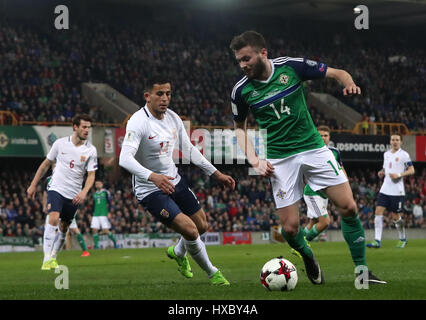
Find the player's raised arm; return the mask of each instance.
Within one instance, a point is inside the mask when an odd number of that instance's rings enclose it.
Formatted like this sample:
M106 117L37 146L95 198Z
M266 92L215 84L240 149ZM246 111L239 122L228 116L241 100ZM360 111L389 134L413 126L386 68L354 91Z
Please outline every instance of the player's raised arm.
M346 71L345 70L328 67L326 73L326 77L328 78L332 78L336 80L344 86L343 93L344 96L348 95L361 94L361 89L357 86L353 80L351 75Z
M34 199L35 197L35 193L37 185L41 179L46 173L49 169L51 165L53 162L46 158L41 164L36 172L36 173L28 189L27 190L27 196L30 198Z

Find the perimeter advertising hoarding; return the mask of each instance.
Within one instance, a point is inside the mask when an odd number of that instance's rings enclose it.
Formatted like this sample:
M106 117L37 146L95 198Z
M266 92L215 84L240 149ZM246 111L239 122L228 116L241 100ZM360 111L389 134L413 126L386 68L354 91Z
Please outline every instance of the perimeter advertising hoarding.
M66 136L70 136L73 134L73 130L71 126L61 127L63 126L0 126L0 157L42 157L46 156L54 142L58 139ZM88 140L92 142L92 132L90 130Z
M331 140L329 145L338 149L341 155L342 161L382 161L384 152L391 148L389 136L367 135L340 134L332 133Z

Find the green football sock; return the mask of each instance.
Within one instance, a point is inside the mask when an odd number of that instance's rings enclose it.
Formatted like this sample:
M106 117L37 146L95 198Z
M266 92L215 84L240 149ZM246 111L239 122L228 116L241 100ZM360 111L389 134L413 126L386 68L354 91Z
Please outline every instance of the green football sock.
M354 262L355 266L363 265L367 266L366 261L366 255L365 234L364 230L358 216L346 217L342 216L341 223L341 227L343 236L349 247L353 262Z
M285 233L283 228L282 227L281 232L283 236L290 246L291 247L297 251L303 256L308 256L306 257L313 258L313 254L312 250L308 247L307 243L304 237L304 233L301 227L299 227L299 231L295 237L291 237Z
M99 248L99 235L97 234L96 233L93 237L94 242L94 246L95 248Z
M80 232L77 236L77 239L83 251L87 251L87 247L83 236Z
M307 241L311 241L317 236L322 232L320 232L318 231L316 227L316 223L305 235Z
M310 229L309 229L307 225L303 230L304 236L306 236L309 232Z
M112 232L109 232L108 238L109 237L113 242L115 247L116 243L116 240Z

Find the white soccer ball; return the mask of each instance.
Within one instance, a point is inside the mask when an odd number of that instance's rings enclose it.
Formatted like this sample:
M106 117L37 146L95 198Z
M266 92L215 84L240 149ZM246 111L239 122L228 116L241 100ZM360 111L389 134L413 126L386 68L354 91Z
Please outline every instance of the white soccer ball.
M297 284L298 278L296 267L288 260L281 257L270 259L264 266L261 271L260 277L260 281L263 286L267 289L271 291L287 291L294 290Z

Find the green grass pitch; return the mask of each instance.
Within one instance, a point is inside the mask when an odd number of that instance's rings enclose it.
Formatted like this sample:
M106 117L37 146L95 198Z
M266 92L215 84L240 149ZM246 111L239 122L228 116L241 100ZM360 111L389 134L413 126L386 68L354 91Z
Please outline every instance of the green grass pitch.
M396 241L383 241L382 249L367 249L367 259L370 269L380 278L388 281L388 285L375 285L366 290L357 290L354 286L354 268L346 243L342 242L312 243L313 250L324 272L326 283L320 286L313 286L301 270L303 263L296 257L290 254L290 250L287 244L242 245L234 246L211 246L207 247L211 260L223 273L231 283L231 287L213 287L209 285L206 275L190 257L190 261L195 275L192 279L186 279L178 273L176 262L166 257L165 248L102 250L92 251L90 257L80 257L80 251L69 251L61 252L58 258L58 264L67 266L69 270L69 290L59 290L55 288L55 278L60 275L53 271L41 271L42 252L20 253L0 253L0 300L29 299L91 299L194 300L299 300L321 299L332 300L363 300L404 299L413 300L426 299L426 239L421 240L410 240L404 249L395 249ZM269 259L281 255L292 261L298 269L299 279L296 289L290 292L269 292L262 287L259 280L260 269Z

